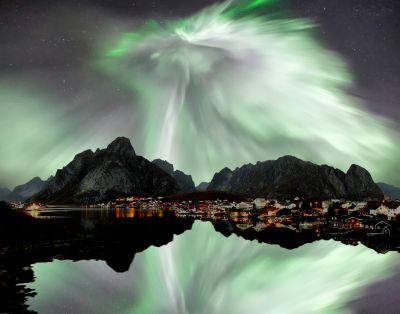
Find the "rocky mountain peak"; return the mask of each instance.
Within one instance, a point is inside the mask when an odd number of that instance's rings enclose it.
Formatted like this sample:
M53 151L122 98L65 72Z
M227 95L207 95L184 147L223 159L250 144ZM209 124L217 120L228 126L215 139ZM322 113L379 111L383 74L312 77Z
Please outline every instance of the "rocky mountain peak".
M128 156L135 157L136 155L135 151L129 139L125 137L118 137L107 146L106 151L108 153L117 154L123 156Z
M215 174L207 190L219 190L254 197L264 197L284 199L289 199L298 196L323 199L336 198L367 199L380 199L383 195L379 188L374 182L368 171L361 167L353 164L346 173L332 167L326 165L320 166L307 161L302 160L292 156L284 156L275 160L271 160L258 163L254 165L248 164L236 169L232 172L228 167Z
M179 170L174 170L174 166L170 163L168 161L159 159L156 159L151 162L154 164L162 170L172 176L177 182L181 192L183 192L187 193L195 191L195 185L191 176L192 175L188 175L183 172Z
M213 178L207 188L209 190L228 190L229 188L230 180L233 174L232 170L227 167L225 167L219 172L214 175ZM240 171L240 169L238 169L234 171Z
M302 161L302 160L298 158L291 155L285 155L283 156L278 158L277 161L286 162L297 162Z
M42 179L39 177L37 176L35 177L28 182L29 183L38 182L42 182Z
M177 181L170 175L143 157L137 156L133 148L129 139L124 137L119 137L106 147L108 148L97 150L94 154L90 149L76 155L74 159L63 169L59 169L53 179L49 181L45 189L32 197L33 200L42 201L53 203L90 203L110 200L118 196L133 195L154 195L173 194L178 192L179 190Z
M84 160L91 159L94 155L93 151L89 149L75 155L73 161L70 163L77 162L83 162Z
M370 176L369 172L364 168L358 165L354 164L352 164L349 168L347 172L347 175L352 174L363 175Z
M369 172L365 169L360 166L352 164L348 170L346 174L345 180L345 184L348 191L351 191L352 197L358 197L365 194L373 195L377 197L382 195L382 192L378 186L374 182Z
M219 173L219 174L224 175L231 173L232 171L230 168L226 167L224 167Z

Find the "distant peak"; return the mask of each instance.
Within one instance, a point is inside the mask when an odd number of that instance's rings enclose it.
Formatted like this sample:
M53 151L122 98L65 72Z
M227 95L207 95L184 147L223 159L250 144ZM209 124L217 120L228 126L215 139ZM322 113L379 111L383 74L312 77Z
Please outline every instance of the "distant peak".
M126 154L126 153L135 155L136 156L134 149L129 139L125 137L118 137L108 145L106 150L109 152Z
M38 181L42 182L42 179L38 176L35 177L30 180L30 182L34 182Z
M362 172L369 172L366 169L356 164L352 164L349 168L347 172L347 173Z
M118 137L112 141L108 146L109 147L120 145L127 145L132 146L129 138L123 137Z
M93 151L89 149L84 151L83 151L77 154L76 154L74 159L84 159L90 157L92 157L94 153L93 152Z
M219 172L222 173L228 173L233 171L229 168L227 167L225 167Z
M302 160L294 156L290 155L285 155L283 156L278 158L277 160L288 160L299 161Z

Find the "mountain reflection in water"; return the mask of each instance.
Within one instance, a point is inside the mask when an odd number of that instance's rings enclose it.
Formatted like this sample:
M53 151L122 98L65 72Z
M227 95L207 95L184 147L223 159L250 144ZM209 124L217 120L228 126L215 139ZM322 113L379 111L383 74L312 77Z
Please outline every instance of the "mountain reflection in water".
M247 313L398 313L397 292L400 288L400 263L397 251L399 238L394 237L367 237L361 233L333 237L349 245L332 240L328 230L323 228L299 230L290 225L277 224L270 226L257 221L236 221L220 219L211 221L196 221L190 217L179 218L169 209L146 210L134 209L107 210L74 208L42 210L32 215L40 219L24 218L12 219L2 228L9 236L3 239L0 260L0 291L7 301L0 306L0 311L18 313L33 311L41 313Z
M376 282L400 275L400 261L396 252L381 255L363 246L352 247L343 245L334 241L319 241L304 245L294 250L287 250L278 246L261 244L255 241L248 241L234 235L227 238L215 231L211 223L196 221L191 230L174 237L173 241L161 247L150 247L143 252L136 255L129 269L123 273L117 273L100 261L55 261L48 263L38 263L33 266L36 279L29 287L36 290L37 295L29 300L30 309L43 313L69 312L74 313L291 313L348 313L352 308L355 312L367 304L368 287ZM385 306L395 306L388 301L386 295ZM384 310L381 304L378 310ZM381 289L388 288L381 284Z

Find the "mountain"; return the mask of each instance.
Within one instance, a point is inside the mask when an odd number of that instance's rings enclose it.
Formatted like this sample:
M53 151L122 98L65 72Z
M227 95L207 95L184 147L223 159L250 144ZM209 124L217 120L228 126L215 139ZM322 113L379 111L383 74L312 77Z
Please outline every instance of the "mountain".
M28 182L22 185L16 186L12 193L21 196L22 199L26 199L37 193L43 189L47 183L47 181L40 180L42 179L38 177L35 177Z
M7 193L2 194L1 190L0 193L0 198L1 198L7 201L23 201L32 196L40 191L46 186L47 182L42 180L38 177L35 177L26 183L15 187L13 191L8 190L8 193Z
M383 194L379 187L375 184L368 171L361 167L353 164L346 173L332 167L325 165L320 166L291 156L284 156L276 160L272 160L245 165L232 171L228 168L224 168L219 172L215 174L207 189L210 190L220 190L252 197L263 197L283 199L289 199L297 196L308 198L328 199L333 198L362 199L371 199L382 198Z
M179 170L174 170L174 166L168 162L164 160L158 159L156 159L152 161L152 162L164 171L173 177L177 182L181 192L185 193L189 193L195 191L196 189L192 177Z
M0 200L6 200L6 197L12 192L7 188L0 188Z
M196 187L196 191L206 191L209 185L209 183L207 182L202 182Z
M179 187L175 179L155 165L141 156L137 156L129 140L123 137L118 137L104 149L97 149L95 153L89 149L76 155L70 163L62 169L57 170L55 176L49 180L48 184L44 190L32 197L32 200L54 203L89 203L107 201L118 196L131 195L159 195L175 193L179 192Z
M377 184L383 192L384 194L388 196L392 199L400 199L400 188L385 183L379 182L381 183L377 183Z

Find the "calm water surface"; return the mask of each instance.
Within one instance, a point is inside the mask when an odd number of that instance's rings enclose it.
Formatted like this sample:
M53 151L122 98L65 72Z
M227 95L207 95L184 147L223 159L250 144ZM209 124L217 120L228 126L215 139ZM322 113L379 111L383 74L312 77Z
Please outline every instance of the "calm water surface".
M109 209L103 208L82 208L78 207L74 208L68 207L55 207L53 208L47 208L45 209L28 211L28 214L35 218L46 219L60 219L64 218L83 219L96 219L129 218L163 217L165 212L170 212L170 209L157 209L123 208L113 208Z
M227 237L216 231L210 222L196 221L191 229L175 237L169 244L159 247L150 247L144 251L136 254L127 272L117 273L103 261L89 260L73 261L56 259L51 262L33 264L35 281L27 286L36 290L37 295L28 299L29 309L45 313L234 313L400 313L400 255L396 252L380 254L361 245L348 246L336 241L318 241L290 250L273 245L246 240L235 235ZM62 212L49 210L40 213L41 216L56 217L84 216L99 217L106 215L127 217L141 215L139 211L125 211L93 209L73 209ZM155 211L150 215L164 215Z

